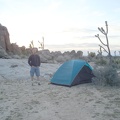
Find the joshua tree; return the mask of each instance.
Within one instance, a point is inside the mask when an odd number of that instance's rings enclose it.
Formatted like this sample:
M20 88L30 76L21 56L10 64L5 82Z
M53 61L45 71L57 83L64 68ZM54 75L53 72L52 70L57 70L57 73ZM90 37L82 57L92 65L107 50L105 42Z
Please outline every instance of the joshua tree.
M105 22L106 27L106 31L102 28L104 27L99 28L98 26L98 29L101 33L105 35L106 39L106 43L107 41L106 45L101 39L99 35L100 34L95 35L95 37L97 37L102 44L102 45L106 46L104 47L100 45L99 45L101 50L101 47L104 51L108 53L109 61L110 59L109 63L111 63L111 53L109 45L108 36L107 37L108 33L108 25L106 20ZM106 48L105 47L107 47L107 51Z
M114 51L114 56L116 56L116 51Z
M98 50L98 54L102 56L102 49L100 45L100 50Z
M120 51L118 51L119 53L120 56Z
M40 47L43 51L44 49L44 37L42 37L43 42L42 40L42 42L38 41L40 45L39 49Z
M32 40L29 46L29 48L34 48L34 44L33 40Z
M89 53L91 52L87 51L89 57Z
M89 52L88 50L88 57L94 58L96 55L94 52Z

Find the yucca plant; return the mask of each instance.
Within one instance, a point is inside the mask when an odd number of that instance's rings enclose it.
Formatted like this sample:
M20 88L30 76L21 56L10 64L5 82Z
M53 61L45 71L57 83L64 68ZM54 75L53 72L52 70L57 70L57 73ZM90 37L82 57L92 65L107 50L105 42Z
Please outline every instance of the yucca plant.
M99 45L101 51L102 49L107 53L108 53L108 57L109 57L109 64L111 64L111 57L113 57L111 56L110 46L109 46L109 41L108 41L108 24L107 24L107 21L105 21L105 25L106 25L106 31L103 29L103 27L100 28L98 27L98 30L104 35L105 35L105 38L106 38L106 43L103 42L100 37L98 33L97 35L94 36L97 37L102 44L102 45ZM107 47L107 49L105 47ZM102 46L102 45L104 45ZM103 47L103 46L105 46Z

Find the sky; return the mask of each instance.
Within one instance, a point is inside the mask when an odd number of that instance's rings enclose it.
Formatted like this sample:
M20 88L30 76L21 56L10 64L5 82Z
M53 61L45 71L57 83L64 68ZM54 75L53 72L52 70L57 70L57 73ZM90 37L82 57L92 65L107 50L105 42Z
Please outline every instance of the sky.
M94 36L98 33L105 44L106 42L105 36L98 30L98 27L103 27L106 31L105 21L109 22L108 23L108 34L109 42L112 53L113 55L115 50L116 51L120 51L120 0L0 0L0 23L4 26L6 26L10 35L10 39L11 43L15 43L19 45L20 46L24 46L29 47L30 42L33 40L36 47L40 47L38 41L42 43L42 37L44 37L44 41L45 49L49 49L51 51L71 51L73 50L78 51L80 50L86 53L89 51L90 52L97 52L99 49L99 44L102 45L99 40Z

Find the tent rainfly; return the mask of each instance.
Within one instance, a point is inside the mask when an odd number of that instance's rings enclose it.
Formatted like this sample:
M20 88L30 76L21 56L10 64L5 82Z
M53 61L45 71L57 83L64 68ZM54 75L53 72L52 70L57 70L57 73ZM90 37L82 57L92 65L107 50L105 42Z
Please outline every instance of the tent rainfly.
M92 72L93 69L92 68L86 61L82 60L71 60L67 61L60 66L51 79L51 83L58 85L71 86L69 87L83 83L88 83L92 82L92 77L95 77L93 73Z

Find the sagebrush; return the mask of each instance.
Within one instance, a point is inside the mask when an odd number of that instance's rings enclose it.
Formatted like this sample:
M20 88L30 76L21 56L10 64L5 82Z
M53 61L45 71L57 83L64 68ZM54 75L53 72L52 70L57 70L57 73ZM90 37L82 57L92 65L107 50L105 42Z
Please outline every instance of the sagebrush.
M108 85L112 86L116 86L120 85L120 79L117 72L117 69L111 65L105 65L103 66L96 66L93 71L93 72L96 77L94 79L93 77L93 82L98 85L104 85L104 86Z

